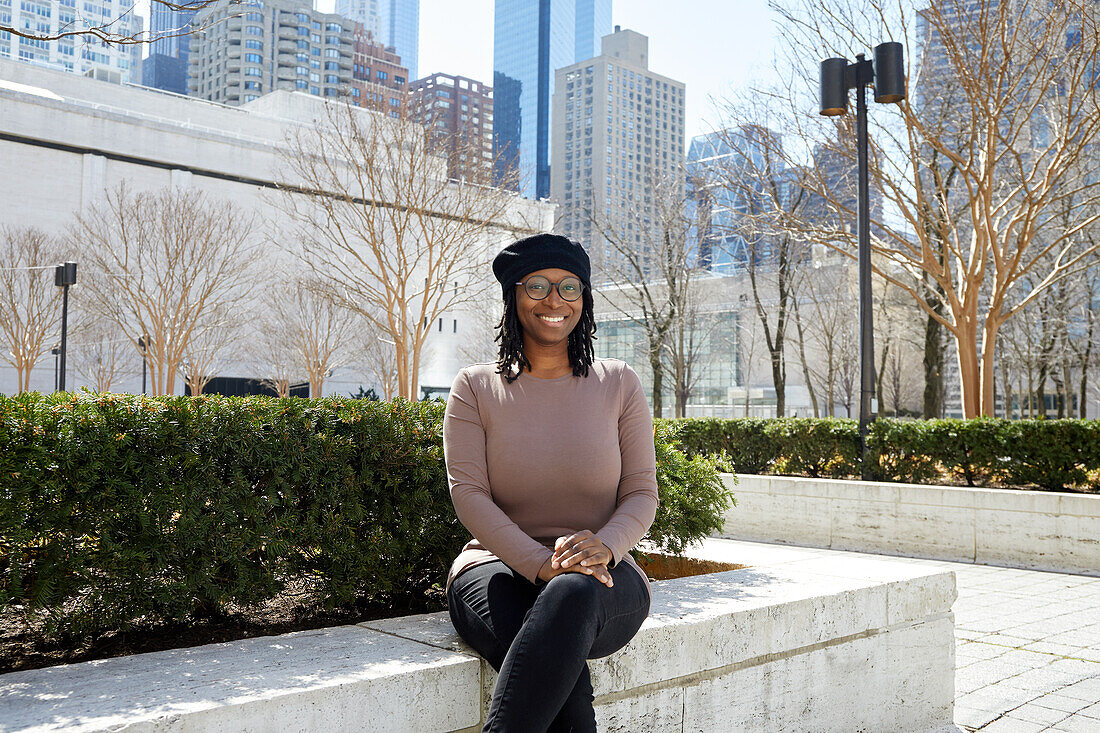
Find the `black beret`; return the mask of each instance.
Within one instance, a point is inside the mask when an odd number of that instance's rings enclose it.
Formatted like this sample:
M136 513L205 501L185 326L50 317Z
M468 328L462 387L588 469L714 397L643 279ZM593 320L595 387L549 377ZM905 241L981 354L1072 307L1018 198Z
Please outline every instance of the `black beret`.
M493 272L502 286L502 292L518 283L522 277L540 269L557 268L569 271L578 277L586 288L590 289L590 260L588 255L580 244L560 235L545 233L541 233L517 241L504 248L493 260Z

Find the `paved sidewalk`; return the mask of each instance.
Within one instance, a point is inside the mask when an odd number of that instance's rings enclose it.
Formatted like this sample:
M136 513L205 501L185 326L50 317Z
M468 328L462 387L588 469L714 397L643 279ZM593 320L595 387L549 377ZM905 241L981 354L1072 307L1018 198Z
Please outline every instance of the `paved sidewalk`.
M1032 733L1038 731L1057 731L1067 733L1100 733L1100 577L1006 568L973 564L872 555L879 558L935 566L955 571L959 595L955 604L956 668L955 721L961 731L981 731L985 733ZM782 564L816 560L824 556L846 556L871 554L722 539L711 539L684 554L706 557L709 543L723 543L726 557L732 544L739 561L749 565Z

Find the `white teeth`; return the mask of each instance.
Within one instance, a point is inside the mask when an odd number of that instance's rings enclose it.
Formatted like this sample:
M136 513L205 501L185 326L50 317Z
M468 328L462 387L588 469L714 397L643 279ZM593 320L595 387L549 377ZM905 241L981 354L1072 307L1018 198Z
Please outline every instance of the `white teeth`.
M560 322L564 320L564 316L538 316L543 320L555 323Z

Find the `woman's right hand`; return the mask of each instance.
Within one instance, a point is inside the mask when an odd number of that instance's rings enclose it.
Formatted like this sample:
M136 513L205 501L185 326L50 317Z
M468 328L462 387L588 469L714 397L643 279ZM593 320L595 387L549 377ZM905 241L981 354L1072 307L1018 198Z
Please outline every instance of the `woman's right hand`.
M612 587L613 583L610 572L605 564L600 564L585 566L578 564L565 568L552 568L552 558L548 558L540 569L538 577L546 582L555 577L564 573L573 572L577 572L591 575L608 587Z

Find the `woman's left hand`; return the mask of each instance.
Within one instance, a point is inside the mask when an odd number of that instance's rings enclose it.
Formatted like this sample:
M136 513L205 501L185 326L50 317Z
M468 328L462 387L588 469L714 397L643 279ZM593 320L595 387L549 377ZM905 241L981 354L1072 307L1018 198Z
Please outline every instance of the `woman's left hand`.
M584 567L601 564L608 565L612 562L612 554L599 537L589 530L582 530L567 537L559 537L555 544L555 549L551 564L553 568L567 568L579 564Z

